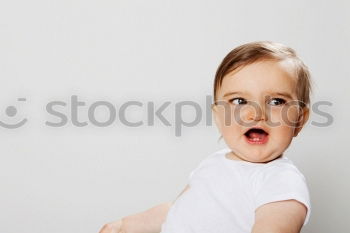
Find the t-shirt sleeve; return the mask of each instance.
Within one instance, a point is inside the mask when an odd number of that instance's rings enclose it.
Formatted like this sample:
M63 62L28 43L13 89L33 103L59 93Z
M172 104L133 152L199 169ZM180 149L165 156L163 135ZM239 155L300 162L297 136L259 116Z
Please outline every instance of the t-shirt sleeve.
M188 177L188 181L191 182L193 176L197 171L198 170L199 170L208 159L209 158L206 158L201 161L200 162L190 173Z
M303 226L307 224L309 220L311 212L311 208L308 187L304 176L294 167L285 166L283 167L275 168L271 167L262 172L257 179L256 187L255 192L255 209L264 204L277 201L280 201L293 199L299 201L307 207L307 214Z

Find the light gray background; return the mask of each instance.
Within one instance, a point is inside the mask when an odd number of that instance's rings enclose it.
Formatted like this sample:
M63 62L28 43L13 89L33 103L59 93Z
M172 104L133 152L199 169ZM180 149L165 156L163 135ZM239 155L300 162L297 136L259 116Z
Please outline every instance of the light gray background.
M345 1L173 1L96 1L84 0L37 1L12 0L0 2L0 94L1 120L14 123L26 116L29 122L17 130L0 129L0 233L30 232L35 233L95 233L105 223L149 208L159 203L174 199L186 184L189 173L207 155L224 147L223 142L217 142L219 135L215 127L206 127L203 122L196 127L185 128L181 137L174 137L174 127L167 127L157 121L154 127L147 126L132 128L121 125L119 121L106 129L91 126L79 128L69 124L61 128L51 128L44 125L45 120L56 121L45 112L45 104L53 100L69 101L71 95L76 95L89 105L98 100L110 101L117 106L128 100L155 101L158 105L167 100L173 102L164 115L172 117L175 101L196 100L204 107L205 96L212 94L212 84L215 71L224 56L233 48L243 43L258 40L270 40L284 43L294 48L310 68L315 82L313 102L323 100L332 102L334 106L322 108L334 117L334 124L325 128L318 128L308 124L286 153L306 176L312 199L312 214L309 224L303 229L304 233L349 232L349 152L349 73L348 66L350 50L349 3ZM144 119L145 109L135 107L129 111L131 120ZM9 120L4 110L10 105L18 107L18 114ZM87 120L86 107L81 109L81 120ZM27 102L18 102L17 97L27 97ZM188 120L193 114L190 109L186 109ZM324 121L313 114L310 120ZM101 120L106 112L100 111Z

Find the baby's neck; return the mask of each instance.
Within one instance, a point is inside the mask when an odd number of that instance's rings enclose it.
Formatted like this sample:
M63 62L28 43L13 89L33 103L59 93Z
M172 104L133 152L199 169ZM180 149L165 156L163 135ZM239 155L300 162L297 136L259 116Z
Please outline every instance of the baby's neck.
M265 164L280 158L283 156L283 153L281 154L277 157L271 160L267 161L260 162L250 161L243 158L232 151L230 152L229 152L224 156L228 159L242 161L244 161L252 163L261 163Z

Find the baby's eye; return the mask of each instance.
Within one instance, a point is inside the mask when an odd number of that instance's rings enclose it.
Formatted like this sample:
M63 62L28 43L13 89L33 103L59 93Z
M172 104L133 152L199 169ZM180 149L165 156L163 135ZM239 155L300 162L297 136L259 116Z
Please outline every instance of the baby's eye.
M239 98L234 98L230 100L230 102L236 105L247 104L247 101L243 98L237 97Z
M286 102L284 99L280 98L274 98L270 100L268 104L275 106L285 104Z

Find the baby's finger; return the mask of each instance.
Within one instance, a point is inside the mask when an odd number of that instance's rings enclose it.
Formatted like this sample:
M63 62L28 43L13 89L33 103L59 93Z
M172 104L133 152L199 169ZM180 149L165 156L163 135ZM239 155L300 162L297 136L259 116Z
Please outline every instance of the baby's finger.
M121 226L121 222L119 221L115 222L105 224L99 232L100 233L121 233L120 230Z

